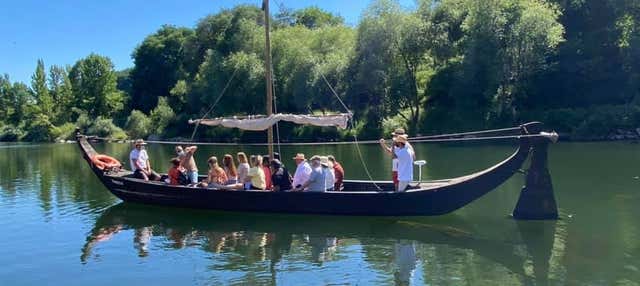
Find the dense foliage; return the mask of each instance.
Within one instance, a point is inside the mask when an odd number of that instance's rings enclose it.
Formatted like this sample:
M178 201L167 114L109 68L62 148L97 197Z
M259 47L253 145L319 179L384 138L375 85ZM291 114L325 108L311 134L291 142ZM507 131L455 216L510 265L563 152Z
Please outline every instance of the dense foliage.
M346 26L342 18L314 7L294 11L283 8L273 16L271 38L277 112L305 113L344 112L332 89L344 100L355 116L354 129L339 132L330 128L313 128L286 125L280 128L282 140L327 139L332 140L352 134L373 139L392 128L404 126L414 134L509 126L530 120L543 120L553 128L579 139L601 139L640 127L640 0L420 0L413 9L402 8L395 0L374 0L364 12L357 27ZM144 39L133 52L134 68L116 72L109 58L93 54L68 67L51 66L47 74L44 61L38 60L30 86L11 82L6 74L0 80L0 140L51 140L70 138L71 124L103 136L125 137L120 125L130 137L190 137L193 127L186 123L189 118L198 118L205 114L228 84L225 94L209 116L264 113L265 99L263 14L259 7L242 5L203 17L194 28L164 26ZM202 127L198 133L199 139L264 141L264 133Z

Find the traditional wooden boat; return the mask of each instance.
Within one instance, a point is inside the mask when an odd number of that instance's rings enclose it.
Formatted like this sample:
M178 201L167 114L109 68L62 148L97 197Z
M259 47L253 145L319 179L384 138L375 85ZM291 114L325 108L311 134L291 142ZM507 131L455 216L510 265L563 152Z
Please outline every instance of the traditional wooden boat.
M540 129L540 123L529 123L522 126L519 147L511 156L496 165L472 174L454 178L422 182L413 185L405 192L394 192L392 181L368 181L344 180L344 191L314 192L273 192L267 191L212 189L184 186L172 186L159 181L146 181L132 177L133 173L127 170L105 171L91 161L97 154L85 135L77 135L77 141L83 156L94 173L107 189L123 201L189 208L210 209L234 211L345 215L390 216L425 216L446 214L466 205L496 188L520 169L530 153L532 137L530 131Z
M537 170L528 182L534 189L547 190L542 196L537 192L527 192L527 196L522 196L514 216L534 219L558 217L551 191L550 179L546 170L546 144L549 138L540 139L542 128L541 123L534 122L506 130L519 133L519 147L509 158L487 169L471 174L455 178L422 182L410 187L406 192L395 192L391 181L366 181L344 180L344 191L326 192L276 192L245 190L238 191L167 185L161 182L148 182L134 178L131 170L103 171L110 162L102 162L94 160L98 155L85 136L78 134L77 140L83 155L98 178L114 195L125 201L181 207L239 211L347 215L396 216L439 215L449 213L466 205L494 189L517 172L530 153L531 148L540 142L540 158L536 161ZM269 32L269 3L265 0L262 5L265 12L265 37L266 116L258 116L204 119L224 94L224 90L202 119L189 122L199 125L219 126L252 130L268 130L269 157L273 159L273 125L282 120L302 124L345 128L352 115L338 95L333 93L348 113L325 116L284 114L273 114L271 66ZM515 135L500 133L486 132L482 134L505 135ZM466 138L455 138L460 141Z

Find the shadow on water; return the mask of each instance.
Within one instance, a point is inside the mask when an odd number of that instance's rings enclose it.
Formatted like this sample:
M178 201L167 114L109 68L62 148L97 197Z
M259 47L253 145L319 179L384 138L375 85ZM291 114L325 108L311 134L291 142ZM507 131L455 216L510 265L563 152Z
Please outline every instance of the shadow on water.
M84 244L80 258L83 263L90 263L97 245L111 239L121 231L134 231L133 245L138 256L143 257L149 255L152 236L164 238L168 242L161 247L166 249L196 247L210 253L235 253L243 256L242 260L217 261L228 270L247 269L259 261L268 260L271 277L277 276L277 265L301 243L312 247L308 263L321 263L341 256L336 251L336 245L354 240L364 248L364 260L373 263L372 267L385 270L384 266L375 267L376 261L384 261L388 255L395 262L390 274L398 286L409 282L420 259L415 246L426 245L445 246L450 248L468 251L501 265L517 275L525 285L547 285L549 264L555 233L556 222L523 222L517 224L522 239L515 241L503 241L477 236L473 226L460 217L450 216L435 218L394 218L315 216L264 214L254 214L176 209L127 203L120 203L109 208L98 217ZM394 245L383 251L376 251L376 247L382 244ZM437 272L427 271L427 276L438 276ZM527 264L532 264L533 271L525 270ZM217 259L225 259L224 255Z

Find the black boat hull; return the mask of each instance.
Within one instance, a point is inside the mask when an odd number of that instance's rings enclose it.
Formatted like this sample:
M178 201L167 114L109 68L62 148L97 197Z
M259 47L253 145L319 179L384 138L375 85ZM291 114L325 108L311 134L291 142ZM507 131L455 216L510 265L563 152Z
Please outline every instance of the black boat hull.
M464 177L422 183L417 187L406 192L392 192L392 182L375 182L346 180L344 191L334 192L282 192L214 190L182 186L172 186L157 182L148 182L132 178L125 172L114 174L106 173L92 165L90 159L96 152L84 136L78 135L78 143L85 159L106 188L123 201L176 207L251 212L345 215L376 216L424 216L441 215L457 210L496 188L518 171L527 158L530 149L529 140L525 137L521 138L518 150L507 159L485 170ZM386 191L378 191L376 185L380 187Z

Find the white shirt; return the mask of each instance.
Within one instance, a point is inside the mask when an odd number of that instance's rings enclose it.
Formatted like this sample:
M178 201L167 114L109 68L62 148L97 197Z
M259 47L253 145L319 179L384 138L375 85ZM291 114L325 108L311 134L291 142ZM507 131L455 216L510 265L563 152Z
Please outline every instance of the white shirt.
M130 152L130 157L129 155L130 160L131 170L134 171L139 168L135 165L136 160L138 164L138 165L144 169L146 169L147 165L147 161L149 158L147 153L146 150L142 150L134 149Z
M237 172L237 179L239 183L245 183L245 180L248 174L250 167L248 163L241 163L238 165Z
M335 176L332 168L326 168L322 167L323 177L324 175L325 186L325 190L327 190L335 187Z
M401 148L394 148L394 151L398 160L398 181L413 181L413 153L412 149L405 145L405 147Z
M393 158L392 161L392 170L393 172L397 172L398 170L398 160L397 158Z
M312 170L308 162L304 161L297 165L297 167L293 178L293 187L304 184L305 182L309 180Z

